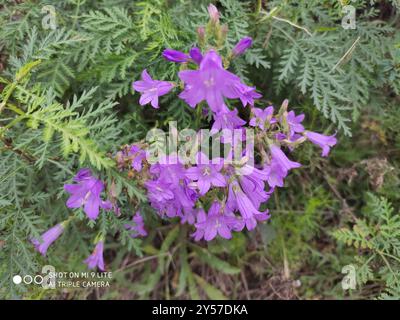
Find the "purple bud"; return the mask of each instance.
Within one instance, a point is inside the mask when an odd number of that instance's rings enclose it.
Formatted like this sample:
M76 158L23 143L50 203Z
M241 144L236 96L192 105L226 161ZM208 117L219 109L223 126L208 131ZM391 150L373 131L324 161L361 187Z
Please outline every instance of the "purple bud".
M44 256L46 255L48 247L63 233L64 229L64 225L63 223L59 223L41 235L39 239L31 239L32 244L34 245L36 250L38 251Z
M189 56L184 53L183 52L171 49L165 49L162 54L165 59L174 62L181 63L186 62L189 60Z
M200 64L203 58L203 56L199 48L195 47L191 49L189 53L192 60L196 62L198 64Z
M234 48L233 47L232 53L234 56L238 56L244 53L252 44L252 38L250 37L245 37L241 39Z
M217 8L213 4L209 4L208 8L208 12L211 20L214 24L218 22L219 22L219 13Z

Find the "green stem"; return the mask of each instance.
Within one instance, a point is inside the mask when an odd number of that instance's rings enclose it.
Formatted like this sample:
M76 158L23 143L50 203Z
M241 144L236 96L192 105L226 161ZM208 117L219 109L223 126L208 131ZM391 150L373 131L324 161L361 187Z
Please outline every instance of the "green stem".
M9 89L7 89L7 92L5 96L3 101L1 102L0 107L0 114L3 111L11 95L15 89L17 85L17 83L16 81L12 83Z
M202 104L200 104L197 106L196 113L195 125L197 129L200 129L201 124L202 112Z
M255 14L257 17L260 13L262 8L262 0L257 0L256 8L255 13Z
M73 20L72 28L74 31L77 22L78 16L80 9L81 2L82 1L78 0L77 6Z

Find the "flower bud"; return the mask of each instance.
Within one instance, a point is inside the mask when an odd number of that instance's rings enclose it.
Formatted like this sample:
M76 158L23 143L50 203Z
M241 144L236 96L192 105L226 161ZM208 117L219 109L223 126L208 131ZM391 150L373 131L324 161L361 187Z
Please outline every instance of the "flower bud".
M201 26L197 28L198 42L201 48L202 47L203 47L205 43L205 27L203 26Z
M219 21L219 15L220 17L218 10L215 6L216 5L210 4L208 7L208 11L211 21L213 24L217 24Z
M232 52L233 56L238 56L243 54L252 44L252 38L250 37L245 37L241 39L233 49Z
M189 53L190 56L195 63L200 64L203 58L203 56L199 48L195 47L191 49Z
M221 38L225 40L226 37L228 33L228 26L229 25L225 24L221 26Z
M184 53L183 52L171 49L165 49L162 54L165 59L174 62L181 63L186 62L189 60L189 56Z

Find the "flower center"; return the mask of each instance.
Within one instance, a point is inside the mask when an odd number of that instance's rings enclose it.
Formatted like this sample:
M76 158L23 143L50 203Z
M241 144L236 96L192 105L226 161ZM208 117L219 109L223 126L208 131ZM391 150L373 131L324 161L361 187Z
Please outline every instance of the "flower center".
M86 202L90 196L91 195L91 191L88 191L84 198L84 203L86 203Z
M209 176L211 174L211 170L210 167L206 166L203 170L203 176Z
M209 80L205 80L204 83L207 87L210 87L215 85L215 81L213 77L212 76Z

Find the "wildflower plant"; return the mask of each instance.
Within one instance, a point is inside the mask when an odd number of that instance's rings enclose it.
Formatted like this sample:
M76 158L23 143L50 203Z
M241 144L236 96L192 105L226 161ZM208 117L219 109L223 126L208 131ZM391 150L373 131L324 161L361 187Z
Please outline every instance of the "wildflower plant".
M143 106L150 105L156 109L160 108L159 97L169 94L173 89L183 88L175 99L181 99L195 110L200 122L205 115L211 115L211 121L207 124L212 131L211 138L217 138L217 149L229 150L221 157L211 157L211 152L205 153L202 148L209 141L202 141L201 135L196 135L189 149L194 155L194 163L188 162L175 152L158 152L156 161L148 161L150 144L135 142L116 153L114 157L119 171L130 171L142 185L152 208L162 218L169 219L176 218L192 226L192 239L210 241L218 236L227 239L232 238L232 233L255 229L257 224L270 219L273 214L268 209L268 200L277 187L284 187L284 180L292 170L301 167L300 163L290 160L286 153L291 153L308 140L323 149L322 156L327 156L330 150L336 143L336 138L305 130L302 124L304 117L288 110L288 100L284 101L276 112L274 106L254 106L263 95L228 69L232 59L238 59L252 44L252 39L247 36L241 39L231 51L224 46L228 31L226 26L220 26L218 9L212 3L208 7L210 18L207 27L199 27L198 41L202 48L192 47L188 54L171 48L164 49L162 57L169 62L182 64L178 73L179 82L154 80L144 68L140 80L134 81L132 86L140 95L139 103ZM75 184L66 184L63 189L71 195L65 204L69 209L82 208L88 219L96 221L101 211L113 211L116 216L120 214L118 201L109 187L103 200L104 182L93 176L89 168L79 170L74 179ZM142 237L147 235L138 204L131 209L136 213L133 217L133 226L127 224L123 227L132 232L131 237ZM40 245L38 240L34 241L36 248L44 255L48 246L60 235L64 227L60 224L48 231L42 236L44 244ZM99 240L93 253L85 261L89 267L104 270L103 252L104 240ZM249 108L250 121L240 118L238 108L228 106L233 99L241 100L242 108Z
M47 297L89 298L93 296L104 298L246 298L285 297L380 296L377 292L398 295L396 252L386 238L377 238L373 248L353 245L366 243L386 222L377 215L373 220L362 211L365 189L398 207L398 118L399 69L398 8L396 1L359 1L350 3L356 10L356 29L341 28L343 1L246 1L232 0L142 1L114 0L92 1L70 0L62 1L40 0L36 1L7 1L0 5L0 297L33 299ZM112 288L98 290L84 289L46 290L12 282L14 275L37 275L44 265L53 265L58 271L113 271ZM340 286L342 267L353 261L354 251L360 257L355 265L365 287L358 283L356 292L344 292ZM399 240L393 223L390 243ZM367 222L369 233L364 232L363 222ZM50 4L51 12L42 9Z

